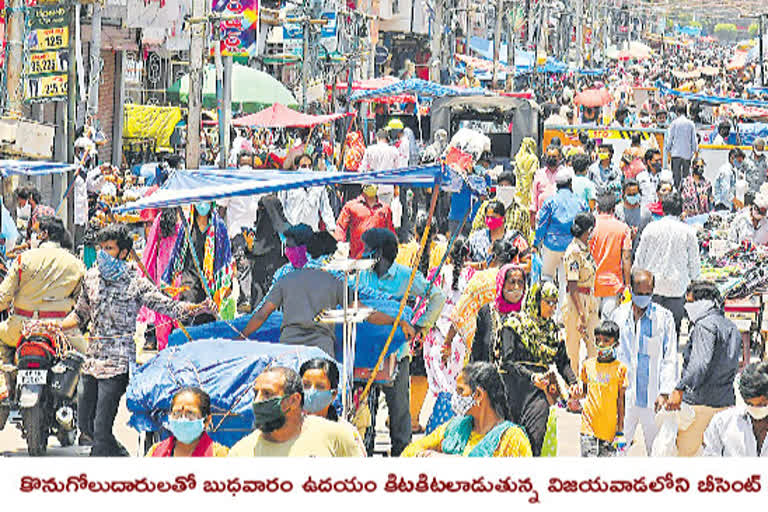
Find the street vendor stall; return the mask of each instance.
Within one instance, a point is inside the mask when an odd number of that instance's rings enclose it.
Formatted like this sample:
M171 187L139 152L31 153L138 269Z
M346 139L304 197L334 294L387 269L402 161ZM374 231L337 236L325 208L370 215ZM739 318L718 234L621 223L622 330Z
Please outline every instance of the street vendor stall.
M754 245L748 242L737 244L728 240L728 231L733 219L733 214L729 212L716 212L711 214L699 234L702 262L702 278L716 283L722 294L726 316L736 324L742 334L742 347L741 368L749 363L753 352L761 358L765 358L766 338L768 338L768 316L764 313L768 305L768 247Z
M483 180L473 180L442 165L420 167L370 172L361 174L355 173L295 172L269 171L254 173L232 170L211 171L201 170L175 172L161 188L153 194L118 208L114 211L123 212L151 208L165 208L230 197L268 193L292 188L355 183L382 183L429 187L433 190L430 217L433 213L440 187L450 190L458 190L465 182L478 194L486 193ZM346 382L350 382L356 365L362 364L371 369L381 368L386 356L402 343L403 336L398 326L400 318L409 318L410 313L406 311L405 299L408 295L407 290L401 303L387 301L370 305L398 319L393 327L388 326L383 329L363 323L358 334L359 340L351 339L346 331L342 332L343 344L341 361L344 366L345 386L347 390L342 399L344 413L349 417L352 411L351 386L346 387ZM203 331L190 330L185 332L186 339L192 339L200 333L203 338L219 337L228 338L239 336L248 318L240 317L233 321L203 326ZM349 306L337 315L344 320L341 327L354 333L356 328L358 308ZM266 324L251 337L263 341L274 341L269 334L270 324ZM366 395L378 373L372 370L363 395ZM429 235L424 232L419 257ZM275 314L269 321L280 321Z

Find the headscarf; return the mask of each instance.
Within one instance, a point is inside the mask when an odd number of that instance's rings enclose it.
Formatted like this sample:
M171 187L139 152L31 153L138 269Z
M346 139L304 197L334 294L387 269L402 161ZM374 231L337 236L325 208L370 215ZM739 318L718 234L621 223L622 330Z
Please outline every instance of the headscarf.
M504 325L511 327L518 335L523 345L528 350L536 364L545 367L549 366L557 353L560 343L557 326L552 318L544 319L541 315L540 302L546 299L558 299L558 289L554 284L548 281L535 283L530 289L525 300L525 307L521 315L510 315Z
M504 297L503 290L506 280L507 273L512 269L520 270L523 274L525 276L524 270L520 266L512 264L507 264L502 266L496 277L496 294L495 305L498 312L502 314L506 314L520 311L524 301L524 296L516 303L509 303Z
M232 288L232 277L234 273L234 265L230 242L224 222L215 211L215 205L212 205L209 223L204 234L204 257L202 262L197 262L196 267L199 265L203 275L199 276L203 281L204 287L211 295L215 303L220 306L224 298L225 291ZM167 267L163 275L163 282L173 284L181 275L187 257L197 258L191 246L191 230L195 224L195 207L192 205L189 220L182 224L182 228L176 240L172 254Z
M530 206L531 196L531 188L534 176L539 166L539 161L536 155L537 147L535 140L526 136L523 140L520 148L515 157L516 191L516 196L519 203L526 207Z

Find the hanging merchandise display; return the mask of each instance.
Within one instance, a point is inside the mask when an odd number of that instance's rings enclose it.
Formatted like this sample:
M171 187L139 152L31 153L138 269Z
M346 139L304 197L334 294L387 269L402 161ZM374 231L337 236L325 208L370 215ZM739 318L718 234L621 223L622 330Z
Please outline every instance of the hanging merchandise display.
M25 26L25 52L28 58L24 59L24 67L25 101L31 103L53 101L62 101L67 98L69 57L68 52L69 30L69 9L63 5L52 7L35 7L28 10Z
M222 56L247 56L255 51L258 38L258 0L212 0L212 11L221 15L223 19L219 21L220 29L219 39ZM211 52L215 51L212 46Z

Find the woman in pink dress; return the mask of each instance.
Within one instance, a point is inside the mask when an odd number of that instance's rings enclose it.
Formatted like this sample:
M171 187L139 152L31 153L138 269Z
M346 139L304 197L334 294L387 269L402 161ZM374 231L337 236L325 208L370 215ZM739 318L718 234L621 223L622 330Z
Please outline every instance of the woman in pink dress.
M155 219L150 229L145 250L142 257L142 262L146 268L150 278L153 282L158 283L169 262L180 228L175 209L164 209ZM169 336L174 327L174 321L170 318L143 307L138 318L140 322L155 326L155 330L158 350L163 350L167 345Z

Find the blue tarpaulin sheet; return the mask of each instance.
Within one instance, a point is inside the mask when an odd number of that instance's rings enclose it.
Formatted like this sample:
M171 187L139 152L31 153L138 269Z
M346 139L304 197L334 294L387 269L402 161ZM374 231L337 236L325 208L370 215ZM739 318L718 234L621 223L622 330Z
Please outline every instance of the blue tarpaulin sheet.
M768 138L768 123L740 123L738 126L738 131L732 130L726 142L729 145L742 145L751 146L756 138ZM717 135L717 126L710 132L709 140L713 140Z
M374 367L383 348L391 329L389 325L375 325L364 322L358 325L356 343L355 366L370 368ZM233 330L232 326L238 331L242 332L251 316L245 315L234 319L228 323L223 321L186 328L192 340L216 338L233 339L239 338L239 333ZM277 343L279 339L282 320L282 313L275 310L259 329L251 335L248 339L271 343ZM393 317L397 314L399 303L394 301L370 300L361 299L364 304ZM398 328L388 350L387 355L397 352L406 341L403 331ZM178 346L188 343L188 339L182 331L177 329L169 336L169 346ZM336 351L341 361L343 335L340 323L336 328ZM409 323L413 316L411 308L406 307L401 318Z
M216 441L230 447L253 430L252 402L254 398L253 385L256 378L269 366L285 366L298 371L302 363L313 358L327 358L323 351L315 347L294 346L248 341L214 340L203 340L177 347L170 347L162 351L154 358L134 371L126 393L127 406L132 415L128 424L140 432L152 431L159 432L166 421L171 399L175 392L186 386L198 386L210 395L213 415L213 427L220 427L209 435ZM231 411L229 415L219 424L227 411Z
M0 176L19 175L31 177L48 175L53 174L65 173L76 170L77 166L71 164L56 162L24 161L16 160L0 160Z
M449 96L478 96L487 95L488 91L483 88L462 88L442 85L434 82L418 79L408 79L373 90L365 90L354 93L350 96L350 101L355 101L382 97L397 96L405 94L414 94L424 101L433 98Z
M658 81L656 85L662 95L670 95L678 97L681 97L690 101L696 101L704 103L719 104L729 104L733 103L747 106L760 107L768 107L768 101L758 100L752 100L736 98L722 97L693 93L686 93L674 90L664 86Z
M153 194L115 209L116 213L153 208L165 208L184 205L202 201L211 201L223 198L269 193L294 188L356 183L406 184L412 186L429 187L440 181L442 190L451 191L459 191L463 180L459 174L442 165L424 166L362 173L348 172L322 172L274 171L204 170L177 171ZM475 193L482 195L488 190L474 188L478 182L470 180L469 185Z

